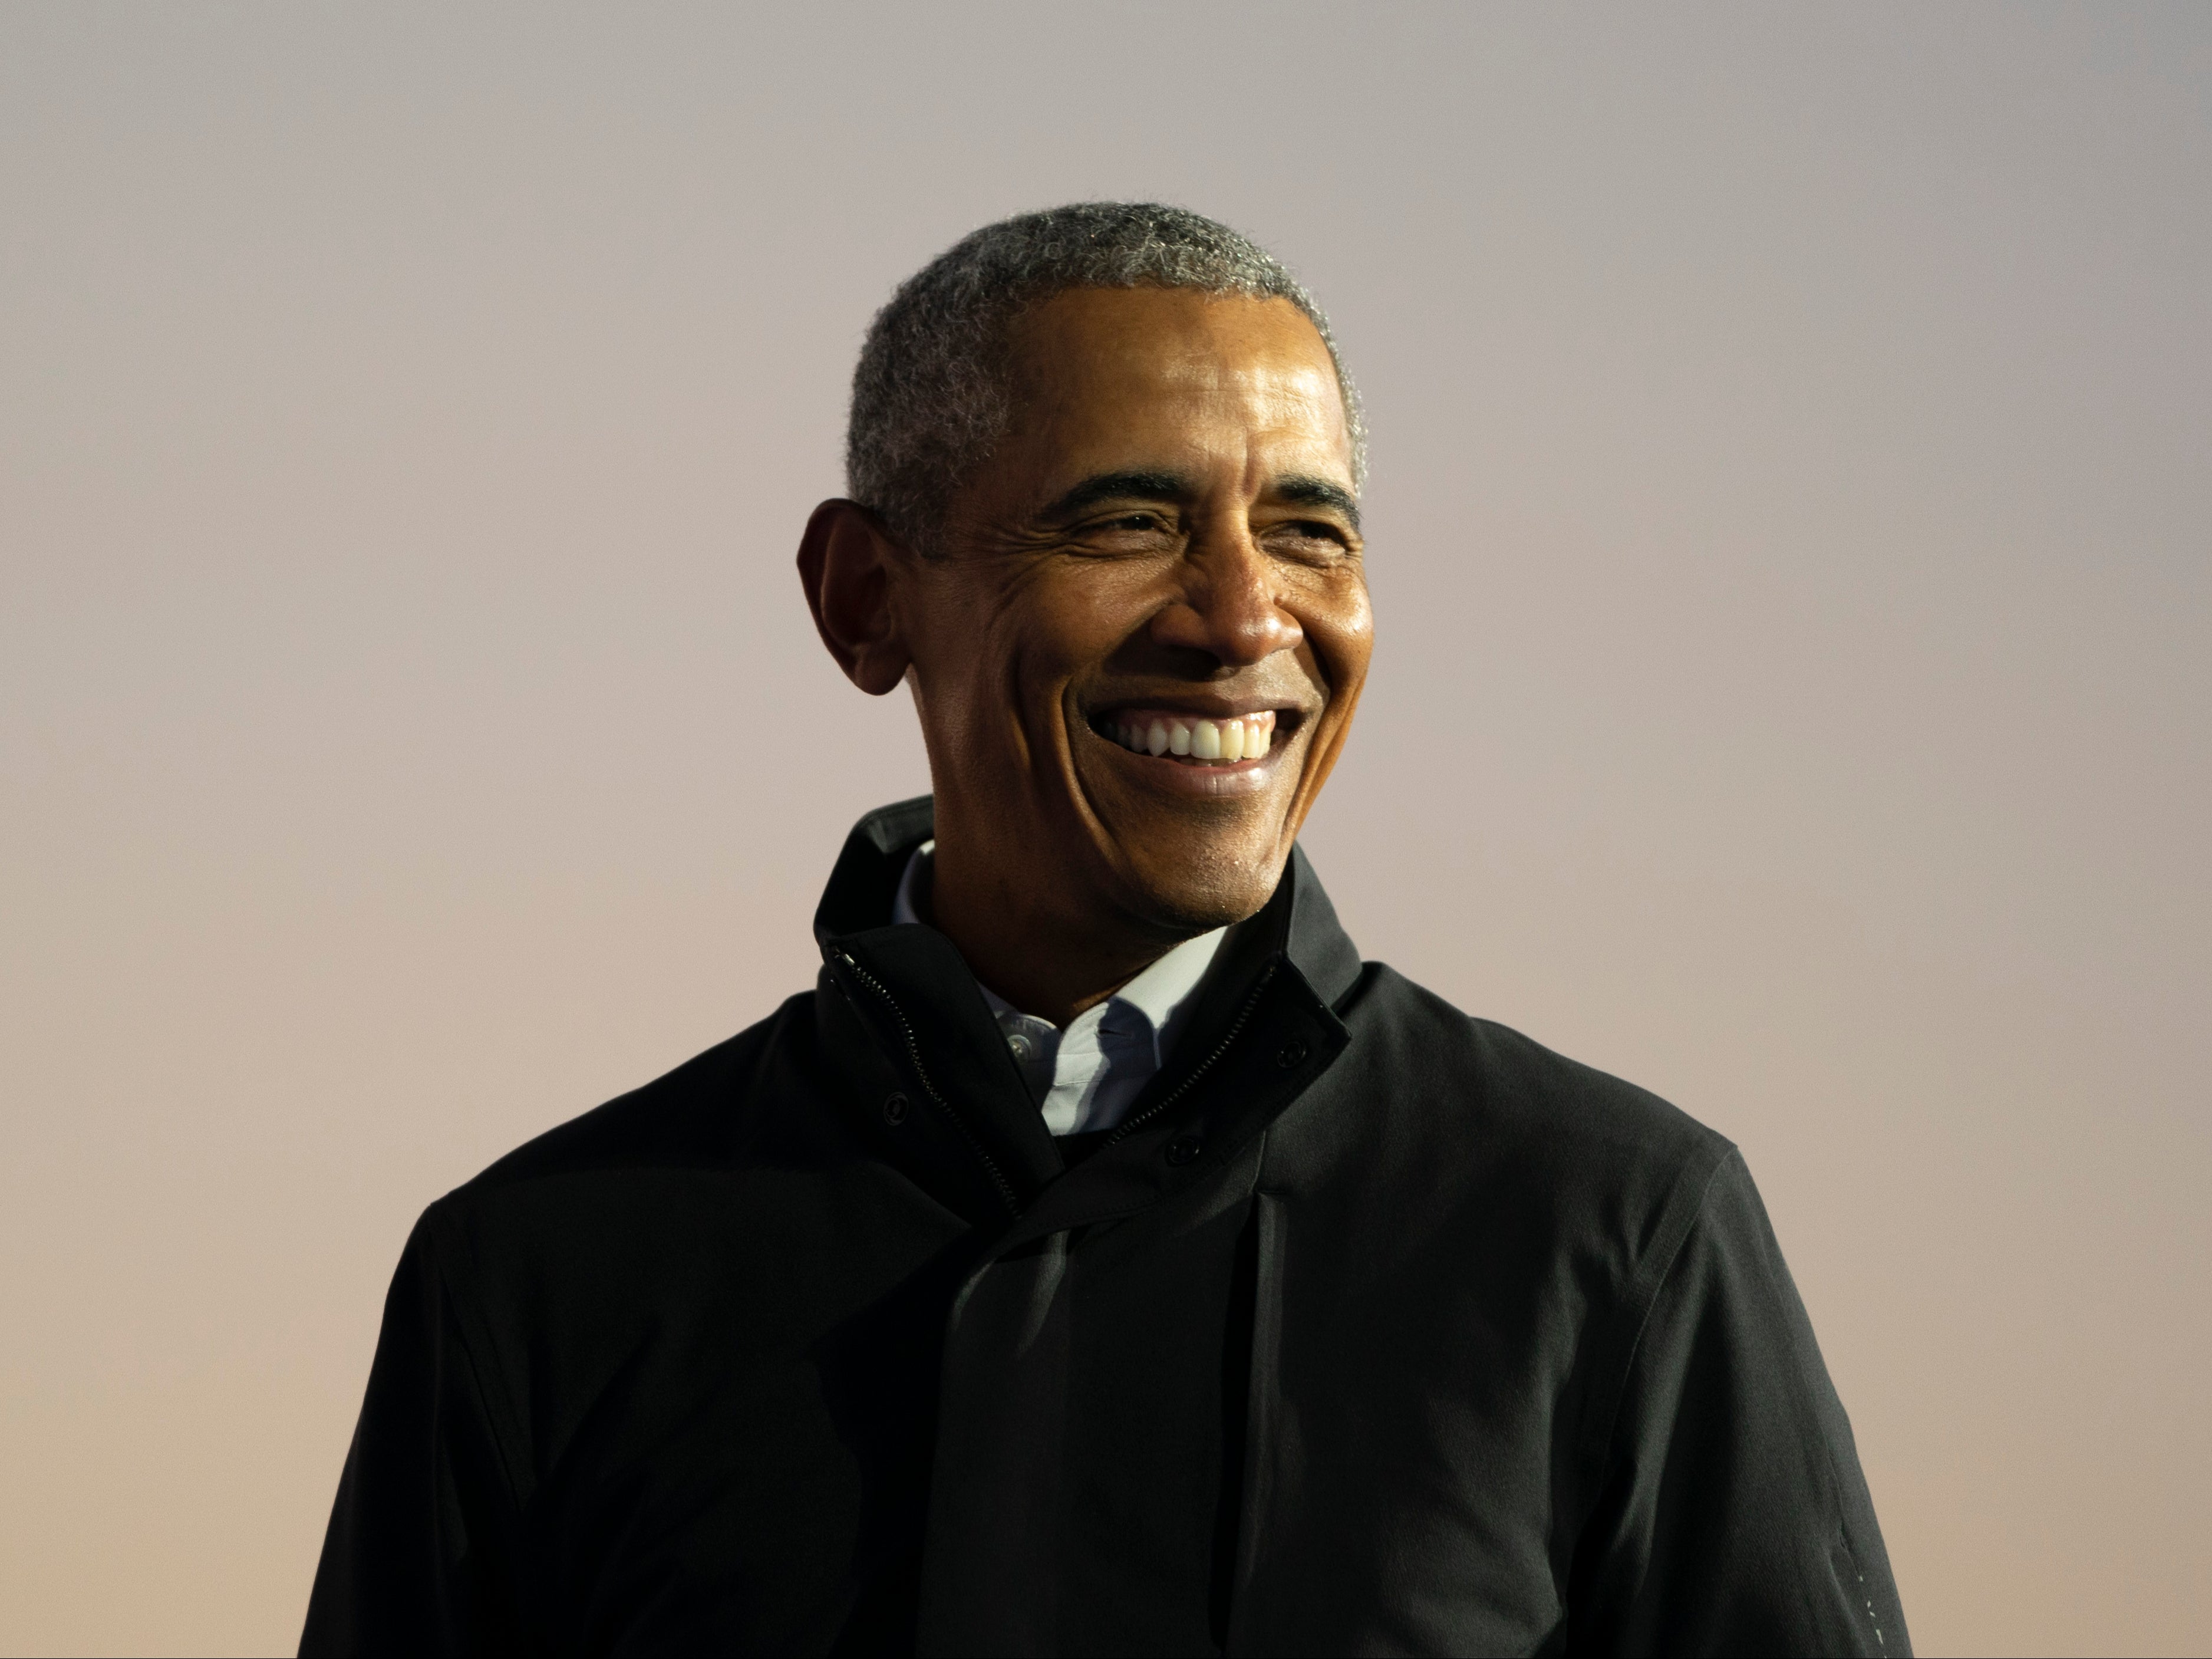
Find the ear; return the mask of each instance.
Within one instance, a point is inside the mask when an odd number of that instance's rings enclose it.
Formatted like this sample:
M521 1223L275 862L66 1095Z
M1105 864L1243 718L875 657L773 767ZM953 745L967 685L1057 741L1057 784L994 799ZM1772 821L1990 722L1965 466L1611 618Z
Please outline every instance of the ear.
M836 497L820 503L809 520L797 556L798 569L819 635L837 664L858 687L872 695L884 695L901 684L912 661L892 601L894 569L911 558L870 510L852 501Z

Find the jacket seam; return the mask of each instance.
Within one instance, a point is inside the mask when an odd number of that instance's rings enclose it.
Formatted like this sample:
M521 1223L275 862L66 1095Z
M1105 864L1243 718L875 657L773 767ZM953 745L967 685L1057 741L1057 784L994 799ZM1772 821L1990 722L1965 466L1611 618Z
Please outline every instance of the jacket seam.
M1874 1605L1859 1550L1853 1535L1850 1487L1838 1459L1837 1444L1819 1423L1800 1421L1798 1427L1807 1438L1820 1444L1826 1497L1836 1543L1850 1569L1854 1583L1838 1585L1857 1605L1851 1614L1855 1620L1863 1610L1880 1654L1890 1651L1881 1626L1881 1615ZM1810 1357L1802 1351L1796 1333L1786 1314L1793 1299L1802 1306L1802 1296L1789 1279L1776 1241L1774 1249L1762 1248L1758 1253L1757 1275L1774 1311L1781 1315L1784 1328L1791 1328L1790 1349L1802 1383L1833 1390L1816 1350ZM1766 1241L1773 1242L1771 1221L1765 1218L1761 1205L1761 1218ZM1810 1319L1807 1313L1806 1326L1809 1334Z
M453 1312L454 1338L465 1363L469 1383L492 1431L491 1438L511 1512L519 1519L524 1507L509 1451L509 1441L519 1427L519 1417L502 1387L495 1401L494 1391L485 1386L485 1370L499 1375L498 1368L479 1356L469 1330L477 1311L460 1294L445 1258L444 1241L436 1235L447 1232L452 1223L448 1216L434 1216L426 1233L426 1242L441 1293Z
M1574 1529L1578 1539L1604 1490L1606 1470L1612 1465L1621 1412L1659 1296L1706 1210L1721 1173L1739 1153L1735 1145L1723 1142L1725 1149L1698 1178L1694 1162L1682 1169L1670 1192L1668 1209L1692 1180L1698 1180L1695 1201L1681 1201L1631 1286L1626 1308L1634 1318L1634 1332L1620 1362L1608 1376L1602 1424L1594 1420L1587 1425L1583 1442L1584 1464L1592 1473Z

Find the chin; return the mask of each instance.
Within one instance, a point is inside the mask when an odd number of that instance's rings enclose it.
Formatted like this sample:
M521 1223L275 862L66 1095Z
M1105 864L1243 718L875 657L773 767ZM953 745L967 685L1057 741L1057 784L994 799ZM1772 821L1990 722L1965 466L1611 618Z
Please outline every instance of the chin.
M1125 874L1132 908L1151 923L1181 936L1192 936L1244 920L1265 906L1275 892L1287 854L1270 837L1265 852L1256 857L1242 848L1200 845L1186 857L1132 860Z

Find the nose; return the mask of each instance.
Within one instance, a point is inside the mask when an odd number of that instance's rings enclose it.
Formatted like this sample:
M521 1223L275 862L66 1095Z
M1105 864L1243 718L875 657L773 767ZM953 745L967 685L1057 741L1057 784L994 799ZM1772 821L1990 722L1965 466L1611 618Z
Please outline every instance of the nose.
M1304 638L1299 621L1279 603L1273 564L1256 546L1249 531L1241 526L1232 534L1211 538L1192 547L1181 567L1182 595L1154 617L1152 635L1159 644L1207 654L1223 668L1252 667L1275 653L1296 649Z

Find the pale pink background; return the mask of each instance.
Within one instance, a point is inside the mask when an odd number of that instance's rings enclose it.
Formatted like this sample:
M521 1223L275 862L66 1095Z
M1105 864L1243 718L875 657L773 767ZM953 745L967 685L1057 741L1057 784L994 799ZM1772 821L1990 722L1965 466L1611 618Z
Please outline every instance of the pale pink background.
M1370 558L1382 644L1359 729L1307 841L1358 941L1456 1002L1667 1094L1746 1149L1848 1405L1923 1650L2203 1652L2212 1642L2206 1009L2212 1003L2212 9L1583 11L1095 4L1071 7L471 9L8 6L0 30L0 1647L14 1651L272 1650L293 1643L394 1258L416 1211L509 1146L741 1028L811 979L807 918L842 832L865 808L926 787L908 707L852 692L812 639L788 561L807 508L837 487L843 388L861 329L895 279L983 219L1073 197L1159 196L1224 217L1276 246L1331 307L1374 415Z

